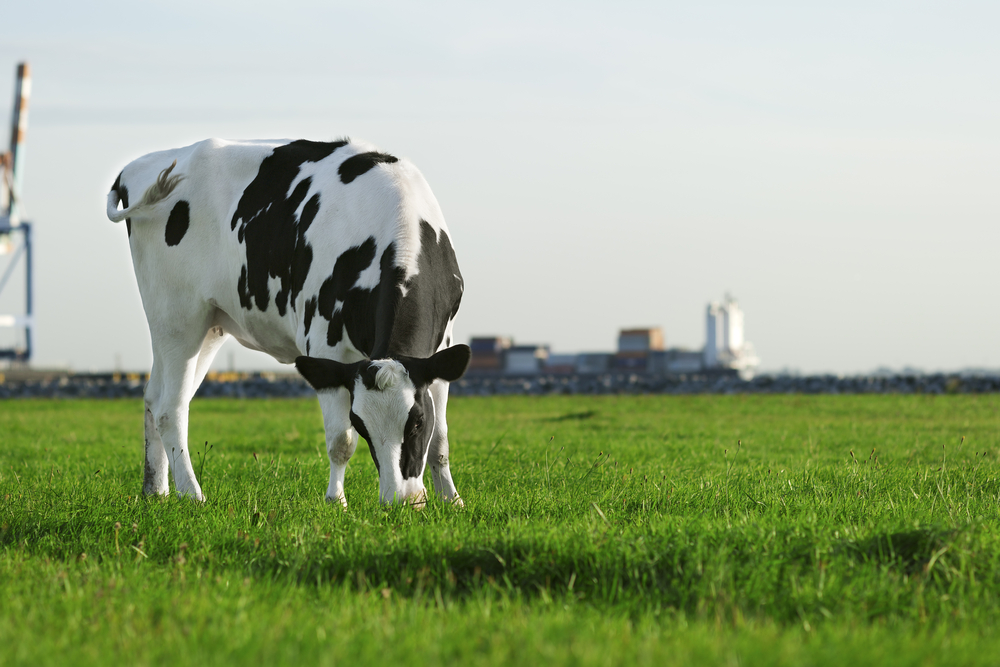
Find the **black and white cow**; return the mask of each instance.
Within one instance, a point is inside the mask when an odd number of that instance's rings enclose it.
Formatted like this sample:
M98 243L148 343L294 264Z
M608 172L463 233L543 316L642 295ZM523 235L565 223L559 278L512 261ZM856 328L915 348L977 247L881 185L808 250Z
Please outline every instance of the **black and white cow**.
M264 141L233 142L210 139L190 146L146 155L125 166L107 197L107 215L113 222L126 221L135 273L150 330L154 362L145 393L145 494L168 494L168 464L179 495L205 499L192 467L187 439L189 404L218 350L229 336L284 363L293 363L319 394L331 467L327 499L346 505L343 482L347 463L356 449L358 433L368 442L379 473L381 502L425 502L423 474L429 458L435 490L446 500L462 504L450 474L446 416L448 383L462 376L471 355L467 345L451 346L453 322L463 294L463 282L441 210L425 179L412 164L360 142Z

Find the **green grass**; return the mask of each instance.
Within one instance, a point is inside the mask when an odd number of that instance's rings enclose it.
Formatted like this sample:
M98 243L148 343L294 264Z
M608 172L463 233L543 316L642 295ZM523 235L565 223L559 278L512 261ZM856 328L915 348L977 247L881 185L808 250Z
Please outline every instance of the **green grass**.
M431 502L424 511L378 506L376 469L362 446L347 471L348 512L323 503L328 474L319 409L314 401L194 401L190 441L211 444L194 457L208 502L142 498L142 409L140 401L6 401L0 409L0 664L160 664L168 662L338 664L351 661L424 663L681 664L997 664L1000 655L1000 468L1000 396L886 396L514 397L451 400L452 469L466 509Z

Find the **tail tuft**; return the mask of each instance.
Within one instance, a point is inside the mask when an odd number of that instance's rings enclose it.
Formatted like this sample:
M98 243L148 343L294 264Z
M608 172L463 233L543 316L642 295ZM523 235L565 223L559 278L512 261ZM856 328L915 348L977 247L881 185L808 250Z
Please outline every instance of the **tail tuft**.
M185 177L179 174L175 175L170 175L177 163L176 158L171 165L160 172L155 182L148 187L140 201L133 205L121 210L116 209L121 199L117 190L113 189L108 193L107 202L107 217L112 221L117 223L133 214L138 209L153 205L163 200L171 194Z

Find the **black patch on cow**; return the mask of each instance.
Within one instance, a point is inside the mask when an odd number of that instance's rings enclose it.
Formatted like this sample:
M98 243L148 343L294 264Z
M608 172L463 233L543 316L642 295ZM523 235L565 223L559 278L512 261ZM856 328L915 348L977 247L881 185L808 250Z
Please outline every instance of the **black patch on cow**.
M365 152L353 156L346 159L340 166L338 170L342 183L349 184L359 176L365 173L381 163L389 164L397 162L398 158L389 154L378 152Z
M333 388L347 388L352 391L355 379L359 370L364 362L356 362L352 364L345 364L335 360L305 356L298 356L295 361L295 365L298 371L316 391Z
M391 322L391 309L388 313L388 319L382 314L391 305L384 302L394 300L392 296L398 291L394 288L401 283L403 268L394 266L395 254L395 244L389 244L383 252L380 261L380 281L372 290L355 287L360 274L370 266L375 256L377 246L373 236L362 244L346 251L338 258L331 276L322 284L318 297L318 311L328 321L327 344L332 347L342 340L345 328L352 344L370 358L384 358L389 331L388 327L379 327L380 323ZM343 306L335 311L337 301Z
M261 162L257 175L244 191L231 221L231 229L237 232L239 242L246 244L247 263L242 267L237 285L241 306L249 310L255 306L265 312L271 300L269 278L279 278L281 287L273 299L280 315L284 316L289 303L293 304L302 288L312 262L312 250L305 240L305 233L319 210L321 202L318 193L305 202L300 218L295 215L308 193L312 179L303 179L289 196L288 191L304 163L320 161L348 143L344 141L326 143L299 140L277 148Z
M370 309L369 301L372 295L370 290L355 289L355 284L363 271L369 267L374 259L376 248L375 237L370 237L360 245L350 248L338 257L332 273L323 283L318 294L318 312L328 320L327 344L332 347L338 344L343 337L344 319L344 309L351 311L359 308L366 311ZM351 339L361 352L366 352L352 334ZM341 308L335 311L337 301L341 302Z
M121 179L122 173L119 173L111 189L118 193L120 203L122 204L123 208L128 208L129 204L128 199L128 188L121 183ZM130 217L125 219L126 223L127 233L130 238L131 234L131 220Z
M361 418L352 410L350 413L350 420L352 425L361 437L365 440L368 445L370 453L377 470L380 472L380 466L372 440L368 433L366 426ZM352 402L353 400L353 391L352 393Z
M188 202L184 200L179 200L172 209L169 215L165 230L165 241L168 246L174 246L178 245L186 233L189 226L189 206Z
M395 243L391 243L383 251L380 260L380 281L372 290L355 287L360 274L369 268L377 250L374 237L344 252L337 260L333 273L323 284L318 295L318 313L328 320L327 344L333 348L343 339L345 327L352 345L371 359L404 356L427 358L441 347L447 322L455 317L461 301L464 285L450 240L443 230L439 236L427 221L420 221L421 248L418 257L419 273L404 283L405 269L395 265L396 251ZM343 305L335 310L338 301ZM407 292L403 297L403 286Z
M317 306L317 297L314 296L306 301L304 307L304 335L308 336L311 326L312 320L316 312Z
M365 387L369 390L376 390L376 378L379 368L372 364L368 364L359 371L359 375Z
M441 230L439 239L433 227L425 221L420 221L421 250L418 259L418 273L406 283L407 295L400 299L394 314L388 351L393 356L429 357L441 347L447 322L456 316L465 286L450 239L445 231Z
M376 251L376 237L370 237L361 244L350 248L342 253L337 259L332 273L323 283L317 296L319 313L329 320L333 315L336 301L346 302L349 293L354 287L362 272L368 268L374 259Z
M426 388L420 387L416 392L414 405L411 409L404 430L404 436L399 463L403 479L419 477L423 471L424 459L433 429L435 415L429 393Z
M249 291L247 289L247 267L245 264L241 269L241 274L238 280L237 286L237 290L240 301L242 307L248 310L252 308L253 304Z

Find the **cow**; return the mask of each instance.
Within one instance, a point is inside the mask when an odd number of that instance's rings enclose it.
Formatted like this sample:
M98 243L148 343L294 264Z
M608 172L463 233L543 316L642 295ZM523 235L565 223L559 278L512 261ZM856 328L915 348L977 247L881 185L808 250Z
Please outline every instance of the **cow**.
M344 484L346 465L355 451L359 433L367 442L379 475L380 503L404 502L420 507L427 499L423 476L429 459L435 492L446 501L462 506L450 470L446 412L449 384L463 375L470 358L469 346L452 344L454 322L465 287L441 208L424 178L412 164L360 141L229 141L210 139L182 148L151 153L132 161L120 173L107 196L107 217L116 223L125 220L136 278L151 336L153 364L145 391L145 463L143 488L146 495L169 495L168 468L172 471L177 494L202 501L205 497L192 467L187 436L189 404L220 348L231 336L247 348L263 351L282 363L292 363L318 394L331 470L326 500L347 506Z

